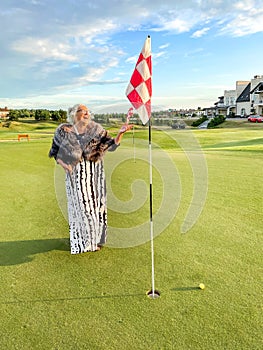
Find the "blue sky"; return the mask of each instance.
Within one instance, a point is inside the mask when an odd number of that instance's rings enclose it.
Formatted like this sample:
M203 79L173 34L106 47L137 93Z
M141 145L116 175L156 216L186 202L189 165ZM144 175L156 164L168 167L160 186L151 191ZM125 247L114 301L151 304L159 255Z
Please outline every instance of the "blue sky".
M263 0L225 0L186 0L182 1L150 0L134 1L98 0L94 1L80 0L1 0L0 7L1 40L0 69L0 106L14 108L34 108L65 109L76 103L85 103L95 112L126 112L130 105L124 94L137 59L147 35L151 35L153 71L153 94L152 101L153 109L210 107L227 89L235 89L236 80L250 80L254 75L263 74L262 58L263 54Z

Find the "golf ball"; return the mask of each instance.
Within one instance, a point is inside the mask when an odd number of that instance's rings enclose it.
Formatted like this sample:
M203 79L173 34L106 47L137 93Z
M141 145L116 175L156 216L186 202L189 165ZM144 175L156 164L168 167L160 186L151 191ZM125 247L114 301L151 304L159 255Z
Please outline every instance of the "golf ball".
M199 286L199 288L203 290L204 288L205 290L205 285L202 283L200 283Z

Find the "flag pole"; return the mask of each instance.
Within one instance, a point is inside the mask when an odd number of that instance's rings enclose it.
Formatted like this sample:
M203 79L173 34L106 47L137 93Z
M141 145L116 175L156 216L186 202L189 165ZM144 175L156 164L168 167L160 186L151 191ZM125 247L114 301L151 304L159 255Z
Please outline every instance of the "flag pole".
M134 157L134 164L136 161L135 146L135 137L134 128L134 124L133 127L133 143Z
M151 132L151 119L149 119L149 148L149 185L150 213L150 231L151 251L151 262L152 282L152 286L151 290L147 293L148 297L152 298L153 299L158 298L160 295L159 291L155 290L155 272L154 259L154 255L153 226L153 205L152 184L152 144L151 139L152 141Z
M149 129L149 153L150 197L150 231L152 271L152 289L146 293L148 297L154 299L159 297L160 293L155 289L154 272L154 254L153 233L152 196L152 157L151 134L151 107L152 85L152 73L151 50L151 38L149 34L140 53L140 54L136 64L135 69L132 75L129 83L126 90L126 95L129 100L137 111L141 120L144 126L148 121ZM134 149L134 157L135 155L135 147Z

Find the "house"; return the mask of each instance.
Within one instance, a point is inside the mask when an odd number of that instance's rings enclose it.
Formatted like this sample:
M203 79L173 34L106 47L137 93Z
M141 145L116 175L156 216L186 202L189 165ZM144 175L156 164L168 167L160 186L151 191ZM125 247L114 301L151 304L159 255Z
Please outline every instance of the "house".
M9 109L6 107L4 108L0 108L0 119L2 119L6 118L9 113Z
M242 80L236 81L236 90L224 90L224 96L218 97L218 101L214 103L214 107L204 108L203 110L205 115L209 118L219 115L223 115L227 117L236 115L237 116L246 117L251 114L256 114L263 115L263 75L255 75L250 81L246 81Z
M219 101L215 103L215 108L212 107L205 112L208 117L208 111L213 115L219 115L230 116L234 115L244 117L246 117L251 114L256 114L263 115L263 75L256 75L249 81L236 81L236 90L224 90L224 96L219 96Z
M215 106L215 113L214 111L215 116L222 115L226 116L227 114L228 108L229 107L225 105L224 100L224 96L222 96L218 97L219 101L214 104Z
M263 76L261 75L255 75L253 79L252 78L250 82L247 82L247 84L241 93L238 97L236 103L237 115L246 117L247 116L251 114L263 114Z
M252 78L251 85L250 97L251 103L251 112L255 114L263 115L263 76L255 76L253 80Z
M224 105L225 105L227 109L226 112L226 116L236 115L236 105L237 93L237 89L235 90L225 90L224 93Z
M245 117L249 115L251 111L250 92L251 87L251 83L248 83L247 85L242 92L238 97L236 101L236 106L237 104L236 111L237 111L236 113L238 116Z

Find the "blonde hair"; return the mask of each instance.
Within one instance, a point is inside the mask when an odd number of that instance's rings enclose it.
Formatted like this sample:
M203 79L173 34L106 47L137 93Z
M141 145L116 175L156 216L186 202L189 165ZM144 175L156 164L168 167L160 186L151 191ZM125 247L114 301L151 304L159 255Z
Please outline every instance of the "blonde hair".
M77 111L79 108L81 104L75 104L73 107L69 107L68 109L67 116L67 122L70 122L68 123L74 124L75 120L75 118Z

